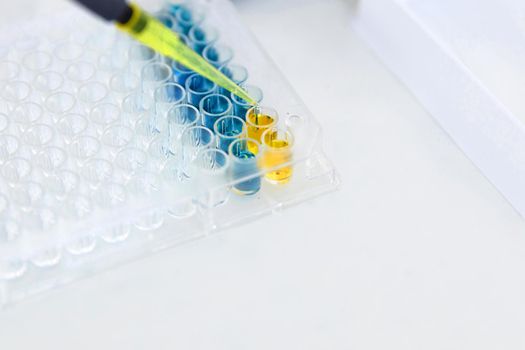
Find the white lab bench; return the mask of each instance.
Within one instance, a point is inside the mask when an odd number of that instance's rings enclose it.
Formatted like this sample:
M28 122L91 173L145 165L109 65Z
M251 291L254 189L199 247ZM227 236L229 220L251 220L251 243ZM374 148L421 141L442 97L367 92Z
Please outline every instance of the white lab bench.
M525 221L521 218L398 81L380 63L348 27L348 4L339 0L239 1L239 8L245 20L325 128L325 148L339 170L343 183L341 190L283 212L158 255L125 265L0 312L0 348L6 349L271 349L522 349L525 345Z

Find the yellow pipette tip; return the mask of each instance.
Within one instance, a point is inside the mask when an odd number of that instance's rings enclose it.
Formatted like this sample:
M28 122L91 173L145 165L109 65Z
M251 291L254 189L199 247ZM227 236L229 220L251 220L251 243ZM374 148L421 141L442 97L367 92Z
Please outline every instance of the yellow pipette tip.
M117 27L121 30L129 34L143 44L165 56L169 57L213 82L234 94L252 105L257 105L257 102L243 89L189 47L182 42L178 34L172 31L158 20L150 16L134 3L129 5L132 10L132 14L128 22L123 24L117 22Z
M241 98L247 102L252 106L257 106L258 104L258 102L251 97L243 88L236 85L237 87L234 89L229 91L231 92L237 96Z

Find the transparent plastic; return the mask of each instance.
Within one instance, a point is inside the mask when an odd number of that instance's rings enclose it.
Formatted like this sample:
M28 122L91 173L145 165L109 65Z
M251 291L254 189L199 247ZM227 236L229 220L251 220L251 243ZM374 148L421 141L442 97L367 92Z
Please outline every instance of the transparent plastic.
M167 23L171 21L172 29L196 38L196 34L212 33L209 28L217 28L217 39L202 50L214 48L216 62L240 85L258 87L263 106L251 108L204 78L116 33L114 29L76 11L20 26L20 42L0 65L1 98L6 110L0 112L0 305L18 301L126 261L199 238L241 222L246 222L334 189L339 182L334 169L322 151L320 126L241 23L231 3L225 0L187 2L175 6L168 4L155 15ZM284 169L294 169L284 181L264 181L268 174L282 173ZM69 38L53 39L57 28L70 33ZM290 147L278 148L276 143L287 141ZM23 39L27 31L34 33L30 40ZM88 36L78 28L90 30Z

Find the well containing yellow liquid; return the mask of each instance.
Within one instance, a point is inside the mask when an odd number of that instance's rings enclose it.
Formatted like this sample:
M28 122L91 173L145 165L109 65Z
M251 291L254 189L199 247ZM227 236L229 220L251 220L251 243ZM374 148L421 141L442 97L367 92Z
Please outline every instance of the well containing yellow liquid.
M276 111L272 109L267 107L256 106L249 109L246 115L247 133L248 137L262 143L262 134L267 130L277 125L278 115Z
M270 169L265 175L266 180L275 184L283 184L289 182L293 173L293 168L290 163L292 162L293 154L292 150L294 141L293 136L290 131L277 128L272 128L265 131L262 136L262 141L264 149L261 163L263 168ZM281 167L280 165L285 165Z

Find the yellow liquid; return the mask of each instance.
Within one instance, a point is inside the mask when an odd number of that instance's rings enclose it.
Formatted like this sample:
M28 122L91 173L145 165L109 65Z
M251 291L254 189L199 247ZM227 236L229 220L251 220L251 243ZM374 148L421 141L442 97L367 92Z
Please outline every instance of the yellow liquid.
M262 114L257 114L252 110L247 116L249 123L247 123L247 131L248 137L256 140L261 143L261 137L264 132L275 123L275 119L270 116Z
M246 92L197 53L183 43L178 35L172 31L159 21L143 12L137 5L131 4L132 11L132 16L126 24L117 24L118 28L128 33L140 42L165 56L169 57L190 69L198 73L253 105L258 104Z
M267 143L270 148L265 153L262 160L262 163L265 168L274 168L282 164L291 162L292 158L292 152L288 141L282 140L272 140ZM272 183L279 184L283 184L288 182L292 176L293 170L292 166L285 166L269 172L265 175L266 179Z

